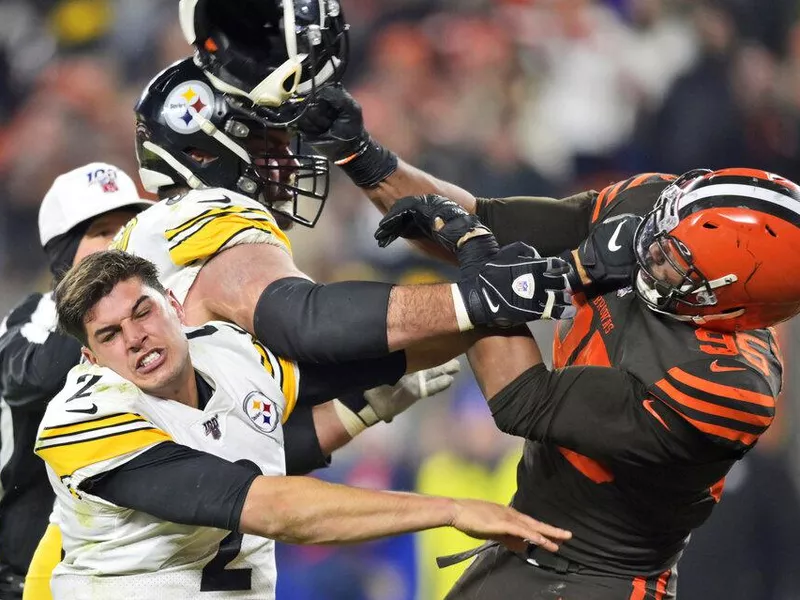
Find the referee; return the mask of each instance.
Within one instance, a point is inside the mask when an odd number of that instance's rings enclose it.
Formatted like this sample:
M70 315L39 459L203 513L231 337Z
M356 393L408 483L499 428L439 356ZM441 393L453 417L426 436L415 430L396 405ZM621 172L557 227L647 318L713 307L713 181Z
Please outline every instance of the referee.
M21 598L24 580L35 549L47 526L55 498L42 461L32 451L39 424L49 401L64 385L66 374L80 360L80 343L56 331L56 312L51 292L31 294L9 313L0 326L0 599L11 600ZM41 244L47 256L50 269L56 281L73 265L89 254L106 249L114 235L129 219L153 203L140 199L132 179L117 167L103 163L91 163L59 176L43 199L39 214L39 231Z

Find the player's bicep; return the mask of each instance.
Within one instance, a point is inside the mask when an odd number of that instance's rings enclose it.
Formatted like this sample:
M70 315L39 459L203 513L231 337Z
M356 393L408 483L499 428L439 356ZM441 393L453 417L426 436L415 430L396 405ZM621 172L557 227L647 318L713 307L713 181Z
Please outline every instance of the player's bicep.
M629 373L618 369L598 367L570 367L550 372L543 365L526 372L493 399L490 406L498 426L504 431L533 440L554 444L594 458L628 462L632 464L649 464L665 462L692 455L691 445L698 440L693 433L686 434L686 425L657 406L655 411L645 385Z
M240 516L249 487L260 472L253 463L241 464L229 462L219 457L172 442L166 442L151 448L112 470L84 479L78 487L79 493L87 493L118 506L144 512L160 519L181 524L219 528L233 531L238 529Z
M598 193L591 191L560 200L542 197L517 197L477 200L476 213L479 217L493 232L501 246L520 241L533 245L542 255L554 255L577 247L588 236L591 208Z
M247 244L229 248L215 256L202 266L187 295L185 302L187 313L191 313L194 305L201 305L218 320L227 320L235 323L253 334L253 324L254 312L259 299L266 288L277 280L292 277L309 278L295 266L290 255L276 246L265 244Z

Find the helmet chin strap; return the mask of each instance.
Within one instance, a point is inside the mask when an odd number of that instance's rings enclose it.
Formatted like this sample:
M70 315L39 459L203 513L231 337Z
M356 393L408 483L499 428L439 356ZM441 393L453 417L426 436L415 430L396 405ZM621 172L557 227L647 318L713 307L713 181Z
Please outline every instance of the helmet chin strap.
M736 311L731 312L706 315L686 315L678 314L662 310L657 307L658 303L663 297L658 291L646 284L640 273L636 276L636 287L638 292L647 300L646 304L649 309L654 312L681 322L691 322L700 326L712 321L728 320L739 317L744 314L746 309L742 308ZM713 290L736 282L739 278L734 274L728 274L728 275L709 281L709 287Z

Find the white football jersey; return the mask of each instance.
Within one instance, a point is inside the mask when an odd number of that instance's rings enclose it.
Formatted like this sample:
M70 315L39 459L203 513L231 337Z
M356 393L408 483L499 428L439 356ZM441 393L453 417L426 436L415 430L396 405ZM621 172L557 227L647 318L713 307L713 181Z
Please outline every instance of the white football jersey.
M158 267L161 282L175 294L179 301L183 302L202 265L223 250L239 244L264 243L279 247L291 254L290 242L271 214L263 205L243 195L220 188L189 191L183 195L161 201L140 213L125 226L111 244L111 248L125 251L148 259Z
M297 390L300 376L290 363L281 362L237 326L215 321L200 328L187 329L193 366L214 390L204 410L148 395L109 369L83 363L70 371L65 388L50 402L39 430L35 451L44 461L57 498L52 518L63 535L64 558L54 571L51 584L55 600L156 600L223 599L260 600L274 598L276 578L273 540L212 528L191 526L162 521L148 514L117 506L78 488L83 480L114 469L155 445L169 440L236 462L250 461L265 475L285 475L282 424L293 409L296 398L287 399L280 389Z

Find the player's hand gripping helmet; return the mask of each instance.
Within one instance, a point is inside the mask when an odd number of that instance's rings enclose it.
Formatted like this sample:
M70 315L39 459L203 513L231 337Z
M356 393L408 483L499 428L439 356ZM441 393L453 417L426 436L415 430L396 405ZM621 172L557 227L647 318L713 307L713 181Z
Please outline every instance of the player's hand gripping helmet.
M636 279L637 293L654 311L716 331L746 330L768 327L800 313L800 207L800 187L788 180L768 172L749 169L726 169L721 171L696 170L685 173L663 191L653 211L646 216L635 235L635 248L640 269Z
M196 47L198 63L218 90L249 100L260 113L266 114L271 121L277 121L280 112L286 115L286 102L299 96L313 96L320 85L340 81L347 63L348 43L346 23L338 0L180 0L180 24L187 41ZM275 111L275 107L283 107L283 111ZM298 116L290 113L286 119Z
M274 126L232 101L230 97L216 90L201 69L195 65L192 58L186 58L165 69L149 83L136 107L136 149L142 183L147 191L155 193L173 186L187 186L194 189L218 187L243 194L262 203L275 213L307 226L314 226L322 211L329 189L329 165L324 157L300 154L299 140L292 129L281 126ZM294 154L290 148L293 143L297 145Z

